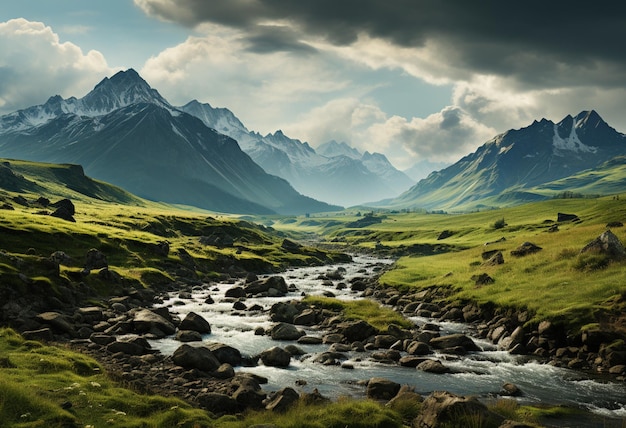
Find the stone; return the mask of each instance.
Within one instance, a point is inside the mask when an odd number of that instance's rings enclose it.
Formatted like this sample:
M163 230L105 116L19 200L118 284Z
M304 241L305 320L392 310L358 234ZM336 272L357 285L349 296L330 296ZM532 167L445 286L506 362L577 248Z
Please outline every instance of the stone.
M205 392L197 395L196 399L202 408L211 412L217 416L225 414L229 414L236 413L242 410L242 406L233 398L225 394L214 392Z
M407 348L407 353L410 355L417 356L426 355L430 353L430 347L426 343L418 341L413 341L411 342L410 342Z
M317 312L312 309L306 309L301 313L294 318L293 323L297 325L311 326L316 324L317 320Z
M183 342L187 342L202 341L202 337L201 334L196 331L188 330L179 330L176 334L175 339L178 341Z
M580 252L582 254L588 252L592 252L606 255L612 259L617 260L621 260L626 259L626 250L618 237L609 230L607 230L598 237L586 245Z
M57 312L47 312L36 315L37 320L41 322L49 325L55 330L62 333L66 333L72 336L76 334L74 325L70 323L68 319L63 315Z
M196 369L208 372L216 371L221 364L211 351L207 348L202 346L198 347L194 347L186 344L184 344L176 349L172 355L172 360L175 364L188 369Z
M297 340L306 334L292 324L286 323L279 323L272 327L270 334L273 340Z
M472 339L462 334L451 334L453 335L448 335L434 338L430 340L430 346L435 348L440 349L452 348L460 346L464 348L468 351L480 351L480 348L474 343Z
M446 391L435 391L422 402L422 410L418 416L412 421L412 426L421 427L438 428L448 426L473 426L472 422L481 421L481 426L498 426L503 419L489 412L486 406L479 401L474 397L459 396Z
M32 330L22 332L22 337L26 340L30 340L48 342L52 341L54 337L51 328L40 328L42 329Z
M230 298L241 298L246 296L246 292L243 287L239 286L238 286L228 289L225 293L225 297Z
M397 383L387 379L379 377L374 377L369 380L367 384L366 393L367 397L372 399L381 400L389 400L396 396L400 389L401 385Z
M561 212L557 213L557 222L575 221L579 221L579 217L575 214L559 213Z
M518 396L522 395L522 393L520 389L515 384L508 382L503 384L500 391L500 395L507 396Z
M363 320L356 321L348 321L341 323L337 325L337 332L344 336L348 342L363 341L377 333L377 331L375 327Z
M272 305L270 309L270 316L272 321L279 322L283 322L292 323L297 315L301 312L298 306L298 302L279 302Z
M293 388L287 387L278 391L268 398L265 408L267 410L275 412L285 412L295 404L299 399L299 395Z
M194 312L189 312L181 322L179 326L179 330L188 330L195 331L202 334L211 334L211 328L210 324L206 319Z
M148 333L153 334L158 337L163 337L174 334L176 330L175 326L169 321L160 315L148 309L142 309L135 313L132 322L134 329L139 333Z
M499 265L504 264L504 259L503 255L501 251L497 251L497 252L483 263L484 266L495 266Z
M260 354L260 358L264 365L274 367L279 367L283 368L289 366L291 358L291 354L283 348L277 347L273 347L269 349L264 351Z
M514 250L513 249L510 253L511 255L517 257L521 257L538 252L538 251L542 250L542 248L530 242L524 242Z
M224 363L220 365L216 371L212 373L213 376L219 379L229 379L234 377L235 375L235 371L232 365L231 365L227 363Z
M276 297L286 295L288 291L288 286L285 280L282 276L274 276L262 279L249 283L244 286L245 293L249 295L255 295L264 293L268 293L270 289L274 289L276 291L273 293L278 293Z
M450 369L442 364L439 360L431 360L429 359L424 361L417 366L417 369L426 372L430 373L441 374L450 372Z
M145 345L131 341L119 341L115 340L117 341L112 342L106 346L107 351L112 353L116 353L120 352L129 355L133 355L137 356L146 354L151 351Z
M241 352L237 349L231 346L221 343L215 342L211 342L204 345L208 348L221 363L227 363L233 366L238 366L242 364L242 357Z
M100 269L108 267L108 262L105 254L98 250L93 248L86 253L85 262L84 268L88 271L96 269Z

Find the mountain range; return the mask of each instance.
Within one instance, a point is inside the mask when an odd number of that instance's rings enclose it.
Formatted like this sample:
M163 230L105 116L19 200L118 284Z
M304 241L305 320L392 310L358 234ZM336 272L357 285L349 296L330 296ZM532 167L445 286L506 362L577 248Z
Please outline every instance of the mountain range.
M394 167L385 156L379 153L362 153L343 142L332 141L324 144L315 149L305 142L289 137L279 130L264 136L248 129L230 110L223 108L215 108L208 104L194 100L179 109L199 118L208 126L236 140L244 151L267 172L285 179L301 193L332 203L347 206L398 195L412 186L416 182Z
M603 193L626 189L626 166L623 157L626 153L626 136L609 126L595 110L581 112L575 116L568 115L558 123L545 119L533 122L530 126L500 134L454 164L439 171L434 172L398 197L373 204L375 206L398 209L417 208L433 210L455 210L464 211L497 207L552 197L560 192L578 189ZM603 184L594 183L594 179L604 178Z
M295 214L335 210L341 208L301 195L284 179L269 174L242 151L235 140L207 126L195 116L173 106L151 87L134 70L130 69L104 79L90 92L82 98L53 96L45 104L31 107L0 117L0 155L4 157L46 162L81 164L90 176L120 186L141 197L172 203L189 205L221 212L264 214Z

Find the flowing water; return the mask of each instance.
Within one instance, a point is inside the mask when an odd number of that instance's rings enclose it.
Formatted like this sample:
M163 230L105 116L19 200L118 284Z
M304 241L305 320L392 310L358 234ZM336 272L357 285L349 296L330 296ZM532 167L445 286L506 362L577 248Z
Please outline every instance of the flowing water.
M528 357L516 356L499 350L488 341L472 337L482 351L462 356L435 354L453 372L445 374L433 374L409 368L377 362L369 358L367 352L346 352L347 362L353 369L324 365L313 362L315 356L328 350L328 345L301 345L294 342L276 342L266 335L255 335L254 330L259 326L267 330L274 324L269 318L269 308L275 303L299 298L302 294L317 295L330 291L339 299L360 299L360 293L323 286L319 275L341 268L345 269L343 282L347 283L353 276L372 276L383 266L393 261L356 255L352 263L329 266L296 268L283 274L289 285L293 284L297 290L284 297L272 298L268 297L248 298L244 303L249 307L257 303L267 310L254 312L233 310L233 300L224 298L224 292L238 284L219 283L193 294L193 299L181 299L174 294L162 303L183 318L190 311L198 313L211 323L212 333L203 337L203 341L223 343L238 348L243 355L252 356L272 347L294 344L306 352L304 356L292 359L290 366L285 369L265 366L260 363L257 367L242 367L236 369L257 374L269 379L263 390L272 391L288 386L305 383L297 388L301 391L310 392L315 388L330 399L342 396L364 397L365 391L362 381L375 377L382 377L414 387L415 391L424 395L436 390L444 390L463 395L475 395L484 399L495 398L504 383L509 382L518 386L524 395L516 398L521 404L542 404L571 406L588 410L602 418L626 420L626 384L591 378L581 373L542 363ZM440 325L442 335L461 332L472 336L468 325L415 317L410 319L417 325L428 322ZM182 344L171 337L151 342L152 346L167 356ZM309 335L322 337L323 331L299 326ZM204 303L209 296L214 300L213 304ZM608 426L605 420L601 426Z

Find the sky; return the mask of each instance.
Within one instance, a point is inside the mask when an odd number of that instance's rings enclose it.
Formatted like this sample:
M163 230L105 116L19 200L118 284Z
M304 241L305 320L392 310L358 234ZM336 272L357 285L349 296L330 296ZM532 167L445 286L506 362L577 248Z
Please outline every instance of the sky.
M315 147L330 140L343 141L362 151L384 153L397 168L406 169L419 162L455 162L503 131L522 128L543 117L558 122L566 116L594 109L616 130L626 133L626 2L610 0L582 1L416 0L19 0L0 3L0 115L45 102L52 95L83 97L102 79L131 67L175 106L194 100L229 109L251 130L266 134L280 130Z

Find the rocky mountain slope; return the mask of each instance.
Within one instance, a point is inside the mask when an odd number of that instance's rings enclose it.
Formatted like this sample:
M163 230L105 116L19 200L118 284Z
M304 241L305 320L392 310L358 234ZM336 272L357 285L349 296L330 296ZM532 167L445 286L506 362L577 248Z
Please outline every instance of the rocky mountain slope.
M333 210L339 208L302 195L293 189L285 180L267 173L242 151L236 141L206 126L201 120L172 106L132 69L106 78L84 97L63 99L59 96L51 97L46 103L0 117L0 156L47 162L81 164L90 176L118 185L144 198L194 206L222 212L295 214Z
M497 136L454 164L440 171L434 172L397 198L382 202L376 205L398 208L416 208L452 210L473 210L493 206L490 198L498 197L506 199L506 204L513 204L552 196L544 192L533 192L536 187L572 176L586 170L595 169L614 158L626 154L626 136L610 127L594 110L584 111L573 117L569 115L557 123L544 119L535 122L526 128L511 130Z
M237 140L243 150L268 172L286 179L299 191L318 199L341 205L348 206L398 195L415 183L405 174L393 167L384 155L377 153L362 153L344 143L329 142L321 146L316 150L307 143L289 137L279 130L264 136L254 131L249 131L241 121L228 109L213 107L195 100L179 108L199 118L208 126Z

